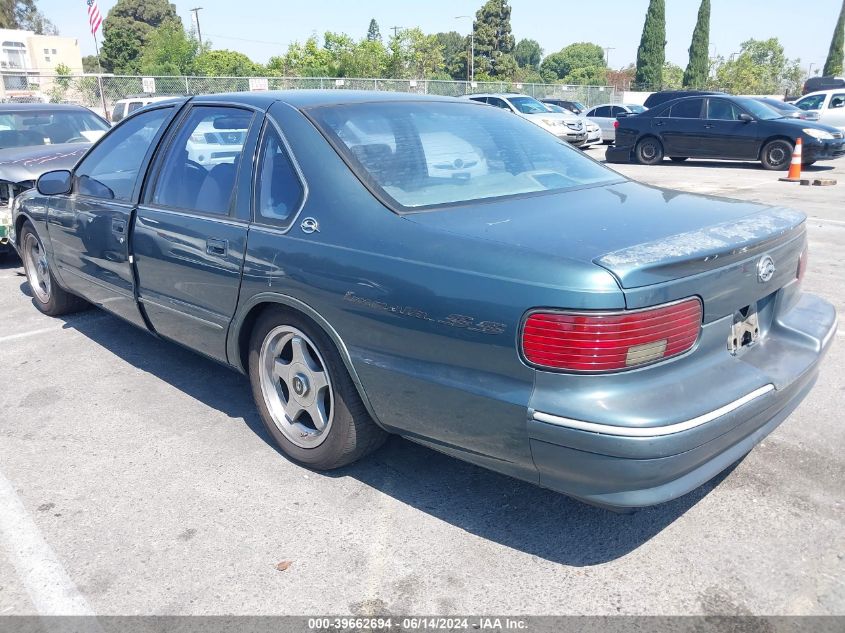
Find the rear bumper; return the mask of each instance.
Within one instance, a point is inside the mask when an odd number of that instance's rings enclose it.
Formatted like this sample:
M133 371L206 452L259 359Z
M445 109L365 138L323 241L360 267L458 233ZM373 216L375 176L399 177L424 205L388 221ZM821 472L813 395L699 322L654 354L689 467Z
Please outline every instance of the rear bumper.
M703 363L700 372L692 366L653 380L646 379L643 371L635 380L636 400L622 388L615 397L607 390L606 401L594 403L592 419L569 417L539 410L530 410L528 428L532 455L543 486L598 505L617 508L650 506L677 498L705 483L742 457L774 429L798 406L816 381L819 363L831 344L836 328L836 312L827 301L805 294L772 329L767 340L748 350L743 361L724 352L725 365ZM626 407L637 407L630 424L619 424L619 420L605 420L600 413ZM687 402L667 402L667 393L689 394ZM725 397L742 380L741 394ZM670 393L666 381L671 381L674 373L678 382ZM646 420L647 424L634 424L638 420Z
M605 157L607 162L612 163L626 163L631 162L632 156L632 148L622 148L612 145L607 148Z

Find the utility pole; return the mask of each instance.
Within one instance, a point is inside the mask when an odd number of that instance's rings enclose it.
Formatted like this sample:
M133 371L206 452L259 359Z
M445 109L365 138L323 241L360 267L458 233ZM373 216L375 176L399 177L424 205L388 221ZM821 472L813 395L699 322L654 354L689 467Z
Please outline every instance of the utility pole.
M196 7L189 10L193 13L195 23L196 23L198 39L200 47L200 50L202 50L202 38L199 17L198 12L204 8L200 7Z
M609 51L614 50L615 50L615 47L604 47L603 49L605 52L605 63L608 68L609 66Z
M398 26L393 26L389 28L394 31L394 37L398 37L398 33L406 27Z
M469 81L474 83L474 32L475 22L473 21L471 26L471 30L470 35L471 40L470 63L468 64L469 72ZM462 15L460 16L456 16L455 19L468 19L472 20L472 17L468 15Z

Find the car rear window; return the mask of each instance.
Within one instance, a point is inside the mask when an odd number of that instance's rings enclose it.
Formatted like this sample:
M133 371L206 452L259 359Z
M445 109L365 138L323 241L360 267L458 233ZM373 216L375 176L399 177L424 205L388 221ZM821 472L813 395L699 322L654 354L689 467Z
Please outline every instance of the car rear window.
M457 102L389 102L320 107L307 112L360 178L393 207L410 211L500 197L562 190L620 180L619 175L588 158L536 125L498 110Z

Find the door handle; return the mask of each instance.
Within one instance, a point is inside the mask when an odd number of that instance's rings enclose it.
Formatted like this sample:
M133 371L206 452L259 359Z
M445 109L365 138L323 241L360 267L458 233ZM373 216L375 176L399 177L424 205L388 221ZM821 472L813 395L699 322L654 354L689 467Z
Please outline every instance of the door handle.
M210 255L220 257L226 257L228 253L228 240L209 238L206 243L206 252Z
M664 126L666 124L664 123L665 122L659 121L655 123L655 126L660 127Z

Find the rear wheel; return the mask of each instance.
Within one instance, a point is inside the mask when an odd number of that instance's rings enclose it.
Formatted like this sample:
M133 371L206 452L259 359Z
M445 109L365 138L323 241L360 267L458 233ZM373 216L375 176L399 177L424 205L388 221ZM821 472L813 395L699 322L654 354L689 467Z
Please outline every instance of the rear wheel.
M670 160L674 162L683 162L687 160L687 157L680 157L674 156L676 157L670 157Z
M807 161L802 163L803 168L804 167L808 167L814 165L816 162L816 160L809 160Z
M281 450L294 461L319 470L334 469L353 462L379 447L387 436L371 419L336 349L324 332L300 315L281 309L272 308L264 312L259 318L252 333L249 354L249 374L255 401L265 426Z
M635 151L638 162L642 164L650 165L654 165L662 162L664 155L663 146L657 138L652 137L648 137L639 141Z
M770 170L786 170L790 164L793 151L793 146L789 141L782 139L775 139L764 146L761 153L761 162L764 168Z
M82 299L66 291L58 285L50 269L45 249L33 226L28 221L21 231L22 258L27 279L34 303L41 312L50 316L59 316L86 308L88 304Z

